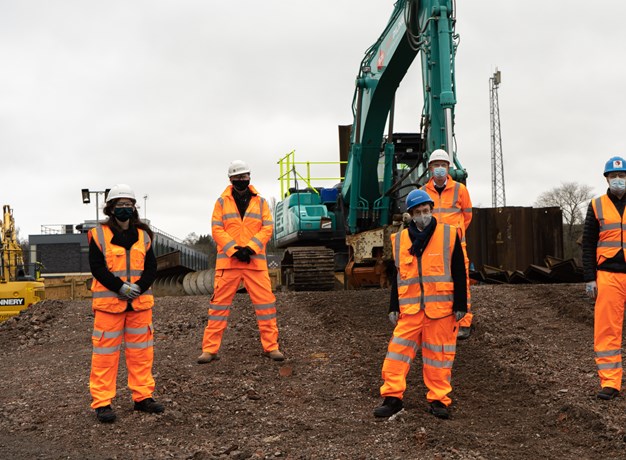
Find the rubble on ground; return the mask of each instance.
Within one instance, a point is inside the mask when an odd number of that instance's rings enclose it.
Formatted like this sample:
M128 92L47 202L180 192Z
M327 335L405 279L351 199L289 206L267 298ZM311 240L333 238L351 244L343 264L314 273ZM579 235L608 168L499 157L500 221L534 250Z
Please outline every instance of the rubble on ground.
M10 459L158 459L173 458L202 459L433 459L624 458L626 417L626 400L600 401L594 397L599 388L593 354L593 306L580 283L556 285L483 285L471 287L477 327L469 341L459 342L452 381L454 401L450 420L440 420L428 414L419 358L410 373L401 416L389 421L376 420L371 413L379 403L380 371L392 329L387 319L388 290L276 293L281 346L287 358L282 364L263 357L251 303L246 294L237 294L218 361L203 365L196 364L207 315L208 297L159 297L154 310L156 399L167 407L162 416L134 412L122 358L114 407L119 417L112 425L99 424L90 408L89 379L93 318L89 301L45 301L0 325L0 452Z

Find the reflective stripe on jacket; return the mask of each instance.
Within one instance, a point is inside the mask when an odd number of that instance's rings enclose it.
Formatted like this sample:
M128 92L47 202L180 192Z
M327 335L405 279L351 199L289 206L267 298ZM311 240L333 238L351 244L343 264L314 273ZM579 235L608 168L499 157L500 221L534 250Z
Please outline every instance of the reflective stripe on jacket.
M250 185L249 189L253 194L243 219L240 215L234 198L232 186L228 186L217 201L215 205L212 217L212 235L217 245L216 269L245 268L243 269L267 270L266 253L266 246L270 239L273 228L273 221L268 202L257 194L256 189ZM251 256L251 262L248 264L231 257L237 250L234 246L249 247L256 253Z
M597 245L596 254L597 265L599 265L605 260L613 257L622 249L626 249L626 211L622 217L607 194L593 200L592 205L595 215L599 223L599 237Z
M129 250L111 243L113 236L112 230L106 225L100 225L89 231L88 237L95 242L103 254L109 271L123 281L134 283L140 278L143 272L146 253L150 247L151 241L148 233L144 230L138 229L138 239ZM92 293L92 309L113 313L120 313L127 309L128 300L117 293L109 290L96 279L94 278L91 289ZM132 308L137 311L150 309L154 304L154 299L150 288L132 301Z
M452 254L458 229L447 224L438 223L421 257L417 257L408 252L412 245L408 229L391 235L391 239L395 263L398 272L397 281L400 312L404 314L415 314L423 308L428 318L439 318L452 314L454 288L451 269Z
M466 187L462 184L453 180L449 175L446 185L440 195L435 188L434 180L432 177L422 189L426 191L434 202L433 214L436 218L438 222L453 225L461 229L463 242L465 233L472 219L472 205L470 197Z

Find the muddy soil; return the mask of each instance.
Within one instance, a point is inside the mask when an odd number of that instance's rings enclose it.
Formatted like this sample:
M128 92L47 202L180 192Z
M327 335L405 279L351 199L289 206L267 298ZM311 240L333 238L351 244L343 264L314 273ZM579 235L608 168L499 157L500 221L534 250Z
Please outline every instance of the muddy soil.
M371 413L379 403L380 370L392 328L386 318L389 290L277 293L281 348L286 352L286 361L278 364L263 357L251 303L246 294L237 295L218 361L207 365L195 364L207 315L207 297L157 297L155 309L155 398L167 406L164 415L135 413L126 383L125 364L120 365L117 399L113 402L119 419L109 426L98 423L91 408L88 386L93 318L88 301L44 301L0 326L0 454L9 459L267 459L503 459L626 458L626 397L607 402L595 399L599 386L593 356L593 306L584 295L584 285L485 285L472 287L476 329L470 340L459 343L453 375L452 418L444 422L428 414L419 359L409 374L404 410L391 420L379 421Z

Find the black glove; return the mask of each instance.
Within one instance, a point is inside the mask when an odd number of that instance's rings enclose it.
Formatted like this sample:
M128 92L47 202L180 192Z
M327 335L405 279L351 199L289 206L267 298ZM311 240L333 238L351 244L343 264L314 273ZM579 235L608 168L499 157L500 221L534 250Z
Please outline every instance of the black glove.
M234 246L238 250L232 255L240 261L249 264L250 260L251 250L253 254L254 253L250 248L246 247Z

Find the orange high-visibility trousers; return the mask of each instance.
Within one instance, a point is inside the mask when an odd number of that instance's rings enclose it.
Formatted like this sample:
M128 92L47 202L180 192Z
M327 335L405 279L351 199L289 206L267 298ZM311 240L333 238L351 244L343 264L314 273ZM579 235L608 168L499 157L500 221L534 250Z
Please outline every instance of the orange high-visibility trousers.
M406 377L418 348L422 350L423 374L423 379L428 390L426 397L429 402L440 401L447 406L451 404L452 400L448 395L452 391L451 376L456 350L457 325L453 315L437 319L429 319L421 309L417 314L413 315L400 314L398 321L388 346L388 350L383 364L382 375L384 382L380 389L381 396L385 397L390 396L402 399L406 386Z
M214 290L208 311L209 318L204 333L201 351L216 354L219 350L223 335L226 329L232 301L242 280L251 300L254 307L262 345L264 351L268 352L278 349L278 330L276 317L275 298L271 288L271 283L268 270L230 269L223 269L215 271Z
M469 275L469 259L467 253L467 246L465 241L465 237L463 237L462 246L465 262L466 274L467 296L467 312L466 314L459 323L459 327L470 327L472 323L473 317L471 302L470 278Z
M90 390L92 397L92 408L102 407L110 404L116 393L116 383L120 351L123 337L125 344L125 356L128 374L128 385L132 393L132 399L137 402L152 397L155 386L155 382L152 375L153 355L153 338L152 309L138 311L130 311L119 313L110 313L98 310L94 310L95 317L92 338L93 347L90 380Z
M597 271L597 280L598 294L595 305L594 318L594 343L595 359L600 379L601 387L610 387L621 391L622 376L623 372L621 351L622 343L622 331L624 315L624 305L626 301L626 274Z

